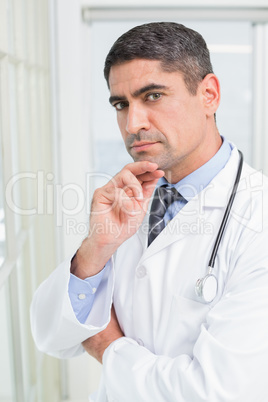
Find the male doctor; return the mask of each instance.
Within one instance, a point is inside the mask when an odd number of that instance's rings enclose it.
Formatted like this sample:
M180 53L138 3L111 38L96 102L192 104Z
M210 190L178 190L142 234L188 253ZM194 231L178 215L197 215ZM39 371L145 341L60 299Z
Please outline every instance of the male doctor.
M110 103L115 108L119 127L127 149L134 161L126 166L109 182L93 194L89 234L71 261L64 261L37 290L31 308L32 332L38 348L46 353L63 358L76 356L85 350L103 364L103 374L98 393L91 399L96 401L141 402L268 402L268 396L268 185L267 178L241 161L237 148L219 135L214 116L220 101L219 81L213 72L206 43L197 32L175 23L150 23L132 29L117 40L107 56L104 73L110 90ZM227 223L215 257L213 273L209 272L208 265L215 242L240 167L242 173ZM196 286L197 279L204 278L203 285L210 284L207 290Z

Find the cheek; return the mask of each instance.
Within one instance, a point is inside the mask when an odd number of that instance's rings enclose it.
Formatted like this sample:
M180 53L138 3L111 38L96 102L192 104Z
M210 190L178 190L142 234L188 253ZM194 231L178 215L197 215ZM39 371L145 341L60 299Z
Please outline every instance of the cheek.
M187 149L192 147L194 142L197 140L198 133L201 134L203 125L202 117L199 110L196 104L196 109L192 104L188 105L183 104L178 107L174 109L167 109L164 113L156 114L154 119L156 128L164 134L169 145L170 149L180 151L183 149Z
M179 134L184 131L184 127L186 123L187 116L181 108L177 108L175 109L167 109L156 114L154 119L155 125L158 129L160 131L165 134L168 138L170 142L174 142Z
M175 109L167 111L165 115L165 119L166 123L171 129L176 130L181 133L185 135L190 135L197 130L200 124L202 124L201 120L202 116L200 111L200 107L196 104L191 102L189 103L184 103Z
M177 102L174 104L168 103L162 108L155 113L154 117L159 124L163 124L163 123L167 126L175 126L175 127L179 124L183 124L185 120L186 120L189 113L187 113L187 106L182 102Z

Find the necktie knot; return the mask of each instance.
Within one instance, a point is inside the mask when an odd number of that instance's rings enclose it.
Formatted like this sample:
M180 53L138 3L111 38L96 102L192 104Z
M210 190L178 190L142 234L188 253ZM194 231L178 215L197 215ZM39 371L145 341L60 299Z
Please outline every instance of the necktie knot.
M156 189L152 203L151 208L149 220L149 228L148 245L152 244L151 243L165 227L164 218L165 213L168 207L175 201L182 199L182 197L174 187L161 186Z
M155 193L155 197L152 205L151 212L157 215L161 215L165 212L169 205L170 205L176 200L178 193L176 189L172 187L173 188L169 188L161 186L162 187L158 187Z

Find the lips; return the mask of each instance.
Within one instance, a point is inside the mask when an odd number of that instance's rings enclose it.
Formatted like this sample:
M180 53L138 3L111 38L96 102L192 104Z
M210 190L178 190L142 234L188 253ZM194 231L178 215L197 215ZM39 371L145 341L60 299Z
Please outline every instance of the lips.
M141 141L143 142L134 142L131 147L133 150L138 151L142 151L146 150L152 146L158 143L159 141L150 142L146 141Z

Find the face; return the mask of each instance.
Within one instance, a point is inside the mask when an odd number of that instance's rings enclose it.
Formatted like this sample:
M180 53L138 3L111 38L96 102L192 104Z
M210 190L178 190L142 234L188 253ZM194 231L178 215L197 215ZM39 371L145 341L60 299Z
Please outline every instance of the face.
M158 164L159 168L165 171L166 178L174 183L200 166L216 152L214 139L216 129L214 118L215 108L207 107L215 97L202 83L198 86L197 95L191 95L185 85L182 74L178 72L163 72L159 61L134 59L135 60L111 67L109 82L111 96L110 101L116 110L118 124L128 152L135 161L147 160Z

